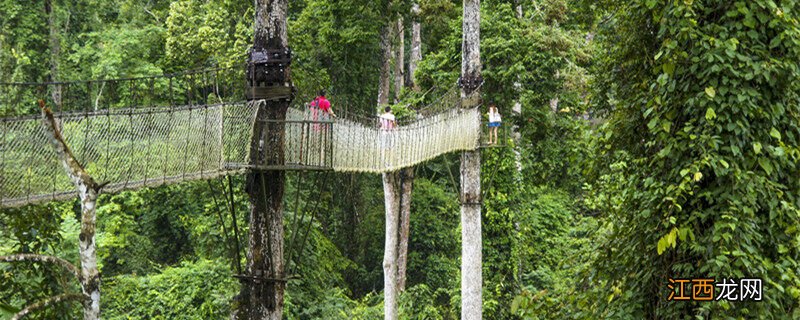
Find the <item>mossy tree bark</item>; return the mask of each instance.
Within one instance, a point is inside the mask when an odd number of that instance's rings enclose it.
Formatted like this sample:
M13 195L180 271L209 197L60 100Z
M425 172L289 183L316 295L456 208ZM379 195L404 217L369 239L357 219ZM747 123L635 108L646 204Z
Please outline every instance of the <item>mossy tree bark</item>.
M280 170L264 170L251 169L247 174L247 182L246 187L250 204L250 230L246 272L236 306L232 315L233 319L282 319L285 285L283 245L284 241L282 202L284 192L285 172ZM282 164L284 159L284 127L282 123L267 123L262 120L285 120L290 101L285 100L258 101L259 105L250 143L250 164L254 166ZM263 49L277 50L286 48L288 43L287 22L288 0L256 0L256 7L254 41L253 50ZM284 69L285 85L291 85L291 76L290 69L287 65Z

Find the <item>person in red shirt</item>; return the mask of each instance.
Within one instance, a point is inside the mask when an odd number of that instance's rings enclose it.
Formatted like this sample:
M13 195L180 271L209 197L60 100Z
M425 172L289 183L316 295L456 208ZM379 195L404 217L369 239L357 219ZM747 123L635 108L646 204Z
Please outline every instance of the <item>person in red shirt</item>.
M322 118L321 120L325 121L330 119L330 116L337 117L331 108L330 102L326 99L324 90L320 90L319 95L316 100L316 105L322 112Z

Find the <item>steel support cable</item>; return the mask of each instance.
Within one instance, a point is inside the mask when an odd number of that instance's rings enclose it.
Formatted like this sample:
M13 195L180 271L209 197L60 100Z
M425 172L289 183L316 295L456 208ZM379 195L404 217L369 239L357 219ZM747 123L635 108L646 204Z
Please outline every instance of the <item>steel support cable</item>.
M288 261L291 261L292 252L295 240L296 240L297 224L297 219L299 206L300 192L302 186L302 182L304 175L304 171L299 171L297 174L297 181L295 189L295 200L293 208L294 214L293 212L292 230L292 236L290 240L289 249L286 254L288 257ZM304 212L301 221L305 216Z
M234 260L236 255L233 251L233 245L230 238L225 222L220 209L219 208L219 204L217 200L216 191L213 186L211 179L205 181L207 181L212 197L214 203L214 207L223 230L223 237L228 248L229 253L231 256L231 260ZM241 272L238 268L238 262L231 261L237 269L237 275ZM224 184L223 189L224 191Z
M302 240L298 253L300 253L304 250L308 235L313 225L314 219L316 216L319 205L322 201L322 188L320 188L319 197L318 196L313 209L312 208L312 213ZM329 172L325 171L323 174L323 184L328 184L329 180ZM297 267L299 266L301 259L302 255L298 254L294 266L295 267L294 271L297 271ZM331 188L332 191L332 185Z
M238 226L235 207L235 199L233 189L233 179L231 175L227 175L228 183L228 191L230 210L232 221L232 225L234 230L235 242L236 263L238 274L241 274L242 267L241 264L241 251L239 246L240 244L240 239ZM224 184L223 189L224 191Z
M307 213L308 201L306 201L303 206L302 211L302 216L297 225L296 233L293 229L293 238L292 238L289 250L290 252L288 259L288 261L292 261L294 257L293 253L294 253L295 236L300 234L303 221ZM311 187L314 187L318 185L320 179L320 175L316 173L314 182ZM313 210L317 210L316 209L322 196L318 196L314 201L315 205ZM302 246L301 249L297 251L302 253ZM312 222L313 220L313 214L312 216Z

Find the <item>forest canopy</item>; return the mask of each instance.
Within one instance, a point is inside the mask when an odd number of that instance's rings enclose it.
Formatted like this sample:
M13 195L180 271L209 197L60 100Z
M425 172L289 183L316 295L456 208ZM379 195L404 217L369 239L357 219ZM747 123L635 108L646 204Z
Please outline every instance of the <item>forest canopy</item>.
M500 146L481 149L483 280L483 318L494 319L800 319L800 22L799 1L647 0L485 0L480 3L480 50L482 69L481 99L497 104L503 120ZM239 298L241 269L247 260L248 206L245 175L232 176L101 195L97 202L96 245L101 284L103 319L204 319L229 317ZM0 97L9 83L140 77L213 68L243 68L253 40L253 2L225 0L0 0ZM325 89L337 113L376 117L383 57L381 38L386 35L393 48L389 73L400 85L389 85L387 103L400 119L411 119L419 109L452 91L461 73L463 1L289 0L288 43L293 55L291 77L301 103ZM286 173L283 224L295 252L286 264L295 276L286 281L284 319L375 319L383 317L384 190L376 174L295 171ZM448 154L414 166L406 281L397 301L400 319L459 319L461 312L461 228L459 217L459 154ZM80 266L81 202L75 199L0 209L0 254L47 254ZM41 299L80 290L77 282L59 266L44 263L0 262L0 319L8 318ZM712 301L675 301L675 279L712 279ZM722 299L720 283L745 279L760 279L760 299ZM31 319L73 319L82 316L80 303L62 302L30 314ZM414 23L419 24L419 61L415 60Z

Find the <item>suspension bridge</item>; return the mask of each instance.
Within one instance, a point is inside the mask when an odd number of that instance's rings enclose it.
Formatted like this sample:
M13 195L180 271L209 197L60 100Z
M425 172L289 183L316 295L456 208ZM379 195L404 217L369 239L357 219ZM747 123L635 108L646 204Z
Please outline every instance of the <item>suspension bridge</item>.
M458 90L451 90L429 105L418 110L415 119L402 121L394 130L381 130L376 118L349 114L331 121L311 120L304 103L308 101L298 98L288 111L285 120L258 119L256 114L264 100L245 101L244 76L238 68L195 71L150 77L88 81L37 83L0 83L0 207L12 207L39 202L72 198L76 195L75 187L64 172L36 107L36 100L43 99L53 108L65 141L77 159L98 182L105 183L104 193L109 193L240 173L251 168L266 170L330 170L344 172L388 172L415 165L446 153L480 148L481 118L478 108L461 109ZM279 162L266 165L252 165L249 152L253 127L257 124L282 131L284 152ZM274 142L264 141L267 149Z

